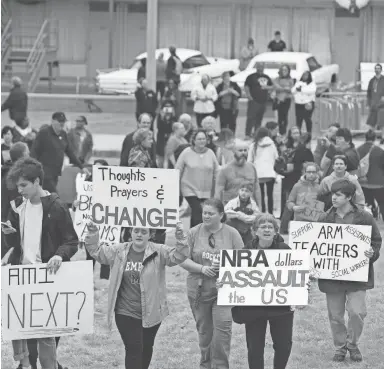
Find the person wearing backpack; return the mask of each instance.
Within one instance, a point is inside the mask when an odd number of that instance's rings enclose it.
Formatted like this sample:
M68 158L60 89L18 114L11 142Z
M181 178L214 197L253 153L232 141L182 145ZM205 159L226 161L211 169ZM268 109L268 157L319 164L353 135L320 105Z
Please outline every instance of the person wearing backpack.
M173 79L177 86L180 82L180 76L182 72L183 68L182 62L176 53L176 49L174 46L170 46L172 47L169 47L170 56L167 62L166 71L166 75L167 81Z
M371 207L374 217L377 217L379 209L383 218L384 220L384 150L375 144L376 138L377 138L374 130L368 130L365 135L366 142L357 148L357 150L360 156L360 170L359 183L360 183L364 193L367 205ZM378 210L375 205L375 199L379 208Z

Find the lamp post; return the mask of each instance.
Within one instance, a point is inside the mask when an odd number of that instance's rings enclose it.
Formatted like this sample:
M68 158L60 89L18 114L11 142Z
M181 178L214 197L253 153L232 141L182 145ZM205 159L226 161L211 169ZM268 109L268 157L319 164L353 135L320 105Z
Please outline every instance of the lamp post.
M146 72L146 78L148 82L149 87L154 91L156 91L156 54L155 56L157 45L158 19L158 0L147 0L147 19L146 42L147 53Z

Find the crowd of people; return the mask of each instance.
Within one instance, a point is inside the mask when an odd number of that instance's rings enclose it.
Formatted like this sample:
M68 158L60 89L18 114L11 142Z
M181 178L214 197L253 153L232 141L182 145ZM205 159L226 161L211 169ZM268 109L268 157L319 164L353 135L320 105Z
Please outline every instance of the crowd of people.
M375 219L384 218L384 150L378 145L375 130L366 131L364 144L356 149L349 129L332 122L325 134L317 139L316 147L312 152L311 131L316 87L309 72L305 72L299 81L292 80L288 66L282 66L277 80L273 81L264 73L262 64L245 81L245 92L248 99L246 137L243 141L236 136L236 121L241 90L231 81L229 72L223 75L223 81L216 89L207 76L202 76L201 85L192 91L195 119L183 111L178 90L180 71L176 49L172 49L170 60L164 63L164 80L158 91L150 91L142 70L137 93L137 128L125 137L121 150L120 167L174 168L179 171L181 216L190 216L190 228L188 232L179 224L175 230L176 244L168 246L164 231L136 228L123 230L120 243L109 245L99 242L98 228L90 221L84 239L79 240L74 228L70 211L76 211L76 203L68 203L57 196L58 179L61 175L65 156L91 180L92 135L86 130L87 120L83 115L76 118L76 127L66 130L67 118L63 112L53 113L51 124L43 126L37 133L29 126L26 111L22 119L11 105L22 94L20 79L13 80L17 94L1 107L12 111L15 127L2 127L2 264L18 265L44 263L55 273L63 262L69 262L78 250L79 243L85 243L88 258L110 267L108 309L107 318L110 329L114 318L125 347L125 367L132 369L149 369L156 335L163 320L168 314L165 279L165 267L179 265L188 272L186 288L192 314L195 320L201 354L200 368L228 369L231 343L232 321L245 324L249 369L263 369L266 326L269 321L275 352L274 369L286 369L292 346L294 307L251 307L245 311L217 305L219 259L220 249L289 249L282 236L288 233L289 222L303 215L305 208L314 207L322 212L318 221L329 223L364 224L372 226L371 249L365 253L370 260L369 278L367 283L319 280L319 289L326 294L328 312L335 348L334 361L344 361L348 351L353 361L362 361L362 355L358 347L366 313L366 290L373 288L373 262L378 259L382 240ZM43 369L61 369L56 353L59 338L13 341L14 359L20 363L19 368L37 368L38 356ZM277 110L278 120L263 124L263 116L271 94ZM372 101L384 101L384 92L378 83L370 91ZM295 103L297 121L290 126L287 114L292 98ZM275 216L277 202L281 202L279 222ZM277 194L275 184L281 182L281 193ZM345 309L350 315L346 326L344 320ZM108 165L105 161L98 160L94 165ZM306 124L306 132L301 130L303 120ZM383 93L378 100L376 93Z

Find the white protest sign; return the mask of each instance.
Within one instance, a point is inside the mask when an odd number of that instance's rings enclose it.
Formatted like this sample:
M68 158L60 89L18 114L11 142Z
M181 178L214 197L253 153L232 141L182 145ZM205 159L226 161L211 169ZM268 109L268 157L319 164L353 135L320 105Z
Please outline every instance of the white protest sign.
M179 216L179 171L174 169L162 169L119 167L111 167L93 166L93 198L92 219L97 224L116 225L126 227L159 228L167 229L176 227Z
M371 237L372 227L365 225L355 225L305 222L291 221L289 229L289 245L292 249L299 250L306 250L310 253L311 259L311 273L317 278L323 279L353 281L368 282L369 259L363 254L371 247Z
M76 262L64 262L56 274L49 274L45 264L35 264L20 266L5 266L1 268L2 286L2 335L5 340L25 339L49 337L57 337L76 334L88 334L93 333L94 305L93 267L92 261L80 261Z
M303 251L281 250L222 250L221 254L220 263L219 281L223 283L218 293L218 305L265 306L307 305L308 303L309 260L308 252Z
M87 222L92 216L93 194L93 183L88 181L84 181L82 177L78 177L76 180L77 198L79 202L75 212L74 225L75 231L77 232L79 239L83 239L84 230ZM121 226L101 224L98 224L100 241L105 243L112 244L120 242Z
M298 204L301 206L305 206L303 210L299 212L295 212L295 219L299 221L318 221L320 217L324 214L324 205L326 205L322 202L317 200L313 200L309 201L304 198L302 202Z

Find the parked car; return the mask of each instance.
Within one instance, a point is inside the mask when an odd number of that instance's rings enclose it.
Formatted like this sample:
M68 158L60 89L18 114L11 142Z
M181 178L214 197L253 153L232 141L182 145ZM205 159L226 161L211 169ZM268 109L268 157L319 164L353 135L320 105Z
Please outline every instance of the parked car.
M309 53L299 52L266 52L255 56L250 62L245 70L237 74L231 78L232 81L237 83L243 89L245 81L248 76L256 71L256 63L264 63L265 70L263 72L273 79L278 77L279 68L284 64L288 65L291 69L291 76L295 79L299 79L305 71L310 71L318 88L318 92L321 92L329 88L331 84L335 83L337 81L339 70L339 66L335 64L323 66L319 63L313 55Z
M200 51L187 49L178 48L177 53L183 64L183 71L181 75L180 90L184 92L190 92L194 84L200 78L195 79L192 75L200 76L207 73L212 79L219 79L224 71L231 71L235 73L239 72L239 60L232 60L220 58L208 57L204 56ZM135 58L129 69L101 70L97 70L96 83L97 92L103 94L132 94L136 90L137 82L137 73L141 65L141 61L147 57L147 53L142 53ZM170 56L169 50L165 48L156 50L156 58L163 52L164 58L166 61Z

